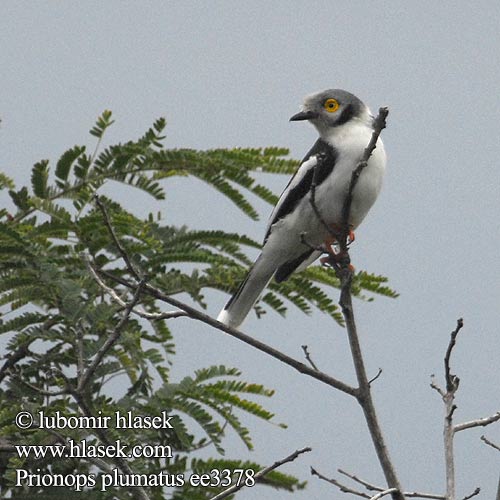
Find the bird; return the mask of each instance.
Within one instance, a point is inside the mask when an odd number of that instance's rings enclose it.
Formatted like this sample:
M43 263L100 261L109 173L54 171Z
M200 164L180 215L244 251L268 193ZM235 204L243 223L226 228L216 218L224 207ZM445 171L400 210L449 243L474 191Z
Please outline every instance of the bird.
M291 117L290 121L309 121L317 130L319 137L302 161L282 193L269 218L261 252L237 290L224 307L216 319L228 327L238 328L244 320L265 288L273 277L278 284L289 278L292 273L303 270L323 253L321 249L331 248L332 240L331 233L320 220L314 211L310 201L314 175L316 181L315 192L315 204L324 221L332 228L340 228L342 223L342 208L348 191L352 173L357 166L372 136L374 128L374 118L366 105L352 93L339 89L329 89L305 96L301 111ZM376 147L360 175L352 195L348 224L351 230L356 229L366 216L380 193L386 165L386 156L382 140L378 138Z

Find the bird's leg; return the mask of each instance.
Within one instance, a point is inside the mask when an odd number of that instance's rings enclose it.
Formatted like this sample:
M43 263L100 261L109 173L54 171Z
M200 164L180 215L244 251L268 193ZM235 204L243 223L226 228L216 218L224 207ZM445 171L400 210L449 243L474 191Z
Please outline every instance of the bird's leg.
M338 224L333 224L329 226L330 230L330 233L324 241L323 245L329 256L327 257L320 258L320 262L323 264L329 263L329 259L333 259L335 262L340 263L344 260L347 252L340 250L337 245L337 249L334 248L335 244L339 244L339 238L342 234L342 230ZM349 228L346 245L350 245L355 239L355 234L353 230ZM354 267L349 263L349 268L354 271Z

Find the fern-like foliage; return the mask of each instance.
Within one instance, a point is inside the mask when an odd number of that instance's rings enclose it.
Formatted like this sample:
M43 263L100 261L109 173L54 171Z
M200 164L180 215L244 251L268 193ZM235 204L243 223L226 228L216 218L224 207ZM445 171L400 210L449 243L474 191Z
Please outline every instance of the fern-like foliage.
M108 339L120 328L119 337L92 375L88 391L88 407L104 416L120 411L140 415L157 415L166 410L174 422L173 429L107 429L108 439L131 443L154 443L172 447L172 458L131 458L130 466L136 473L186 474L211 468L243 467L257 469L262 466L224 458L224 439L229 432L237 436L249 450L253 446L247 422L248 417L271 421L274 416L261 405L261 399L271 397L272 391L258 384L243 381L238 369L219 366L202 369L179 381L172 380L169 368L175 359L175 349L168 319L148 321L133 315L123 322L123 308L103 292L90 273L83 255L118 278L132 278L107 228L101 211L93 204L93 197L104 184L114 181L145 192L161 201L172 176L191 176L206 182L254 220L259 215L246 196L251 193L273 204L278 197L257 180L259 172L292 174L298 163L287 158L286 148L249 148L201 150L163 148L165 120L160 118L137 140L100 148L106 129L113 124L112 113L105 110L89 133L99 141L91 154L83 144L67 149L53 165L47 159L34 164L29 185L17 189L10 178L0 173L0 189L8 191L14 210L0 209L0 332L7 347L0 364L0 440L15 444L53 444L64 437L97 445L102 437L92 429L65 430L61 437L36 428L24 432L13 424L16 413L25 411L76 415L80 410L76 400L65 389L69 385L76 386L86 368ZM251 263L245 250L261 246L247 236L216 230L198 230L185 227L180 220L164 224L152 215L143 220L120 202L100 196L119 241L135 265L151 283L169 294L187 294L195 304L206 307L206 290L234 291ZM281 284L272 284L256 308L257 315L270 308L283 315L290 303L307 313L317 307L340 323L341 318L328 290L339 285L334 275L319 267L312 267ZM15 486L15 469L50 468L51 473L92 473L97 465L83 460L23 459L11 453L0 459L0 494L21 498L27 491ZM361 272L357 275L352 289L359 297L369 298L374 294L394 296L383 277ZM170 489L171 498L209 498L214 492L184 485ZM275 472L265 481L273 487L293 490L303 486L297 479ZM90 492L96 498L131 498L130 489L117 486L102 492ZM160 313L160 303L143 294L136 306L147 313ZM109 280L108 285L126 302L133 300L130 291ZM212 449L217 458L201 460L196 452L203 448ZM29 490L30 497L54 492L42 485ZM147 488L151 498L165 499L162 489ZM119 380L122 394L109 390L115 380ZM64 491L65 496L79 497L79 492Z

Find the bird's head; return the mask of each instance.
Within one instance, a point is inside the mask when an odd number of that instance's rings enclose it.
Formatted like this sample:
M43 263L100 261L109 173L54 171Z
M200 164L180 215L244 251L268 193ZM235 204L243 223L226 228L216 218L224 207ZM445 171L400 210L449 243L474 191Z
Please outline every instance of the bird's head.
M338 89L330 89L313 94L306 97L301 111L290 118L290 121L308 120L316 127L321 135L329 135L335 128L340 126L353 120L370 121L371 117L369 110L365 104L358 98L354 95L346 91Z

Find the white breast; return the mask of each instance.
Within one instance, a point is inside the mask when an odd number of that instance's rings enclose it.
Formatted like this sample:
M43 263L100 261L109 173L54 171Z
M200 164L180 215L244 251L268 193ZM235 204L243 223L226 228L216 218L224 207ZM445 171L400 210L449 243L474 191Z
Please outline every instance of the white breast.
M342 209L351 179L352 173L357 166L372 136L373 130L364 123L359 121L346 123L344 126L336 128L326 140L335 147L338 153L337 161L331 176L319 187L316 194L318 207L325 218L330 223L337 224L341 223ZM362 171L354 190L349 222L355 228L360 224L375 201L380 191L385 170L386 159L385 150L381 139L379 139L376 148L369 159L367 167Z
M316 204L325 221L329 224L342 224L342 209L353 171L357 166L372 135L372 128L359 121L347 123L335 129L335 133L322 138L334 146L338 155L332 174L316 188ZM299 203L292 212L273 224L271 232L263 250L263 255L277 266L304 253L309 248L301 244L301 234L305 234L306 241L312 246L320 246L328 236L328 232L318 219L311 207L310 195L306 195ZM386 158L383 143L379 138L377 146L360 176L354 190L349 222L355 228L361 223L379 194L385 169ZM292 182L296 183L306 170L315 165L313 157L302 165L297 177Z

